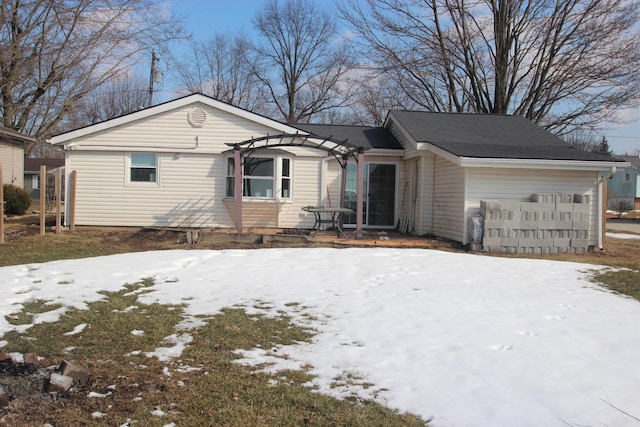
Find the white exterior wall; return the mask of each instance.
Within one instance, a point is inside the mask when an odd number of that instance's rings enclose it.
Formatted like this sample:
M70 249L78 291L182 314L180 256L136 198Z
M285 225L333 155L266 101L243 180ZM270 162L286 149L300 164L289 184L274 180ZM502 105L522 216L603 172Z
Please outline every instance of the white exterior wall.
M187 114L194 106L188 106L87 135L68 142L74 144L67 153L66 172L77 171L75 221L76 225L203 227L235 228L235 199L226 199L226 166L230 148L226 143L239 142L268 134L276 134L281 132L242 117L197 103L196 107L204 109L209 116L203 127L193 127L187 120ZM283 147L291 155L265 152L253 156L285 156L292 160L292 198L288 200L244 200L243 205L243 225L249 227L296 227L313 225L313 219L301 215L301 206L316 204L319 196L318 183L325 151L296 147ZM130 152L152 152L157 154L157 183L128 182Z
M410 161L415 161L417 166L417 177L414 178L411 188L411 200L414 222L413 232L418 235L425 235L433 233L434 195L434 183L435 157L432 153L424 153L419 158Z
M436 236L460 242L462 242L464 237L464 229L465 185L465 169L454 164L440 157L436 157L434 161L433 188L433 214L432 233Z
M293 160L293 171L294 175L293 190L293 197L291 201L280 205L280 222L276 227L287 228L309 228L314 226L314 215L301 210L303 206L318 205L325 192L321 186L321 179L325 152L321 151L316 152L318 157L310 158L305 158L295 157ZM332 202L337 200L332 193ZM338 162L328 162L331 164Z
M21 188L24 188L24 149L13 144L0 142L0 163L2 166L2 184L12 184Z
M596 245L597 209L597 185L598 173L586 171L540 170L474 168L468 170L467 179L467 191L464 220L464 228L467 229L467 219L470 215L479 213L480 200L531 201L531 194L538 193L556 194L561 193L588 195L590 200L590 218L589 245ZM468 233L465 234L464 244L469 242Z
M183 155L177 160L169 153L158 154L158 183L135 182L131 183L127 182L128 170L128 152L76 152L71 156L67 163L68 167L77 172L75 220L77 225L138 226L168 226L179 227L202 226L235 226L224 204L214 202L214 194L224 194L224 173L225 163L223 157L211 155ZM216 175L223 178L216 180Z

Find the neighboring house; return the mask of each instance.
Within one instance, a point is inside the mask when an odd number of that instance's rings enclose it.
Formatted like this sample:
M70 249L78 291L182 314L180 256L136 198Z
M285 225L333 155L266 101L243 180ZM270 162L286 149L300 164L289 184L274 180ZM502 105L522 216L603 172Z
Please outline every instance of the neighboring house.
M608 208L614 210L632 210L630 209L640 210L640 156L618 156L630 164L626 167L616 171L608 180Z
M40 170L41 166L46 166L47 173L54 171L59 168L63 168L65 164L65 159L35 158L26 158L24 161L24 188L29 194L32 200L40 200ZM52 200L53 190L53 186L49 185L50 189L47 197Z
M0 163L2 166L2 184L12 184L23 188L23 175L24 167L25 143L36 141L31 138L9 129L0 126Z
M362 170L362 219L356 213L345 218L346 227L385 229L399 228L420 235L433 235L469 244L468 216L479 212L483 200L529 201L533 195L562 193L579 196L589 212L584 214L590 247L601 244L602 231L599 227L601 196L598 176L626 163L618 159L571 149L563 141L523 118L511 116L390 111L384 127L295 124L284 124L201 95L196 94L53 137L50 142L66 149L66 173L77 172L74 219L77 225L95 225L173 227L216 227L242 230L247 227L309 228L315 219L301 208L308 205L347 206L357 211L358 170ZM356 167L357 158L362 159L362 168ZM241 184L243 195L234 190Z

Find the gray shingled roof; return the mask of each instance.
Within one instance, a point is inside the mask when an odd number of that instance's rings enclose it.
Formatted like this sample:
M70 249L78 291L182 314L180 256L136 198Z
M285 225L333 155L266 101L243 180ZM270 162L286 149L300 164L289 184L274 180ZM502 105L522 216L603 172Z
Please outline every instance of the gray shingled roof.
M429 143L459 157L561 160L611 161L623 161L623 160L600 154L582 151L571 147L560 138L528 120L519 116L484 114L440 113L396 110L389 112L417 142Z
M640 156L619 156L619 158L620 158L631 164L631 165L637 169L640 169Z
M346 145L350 147L363 147L366 151L372 148L381 149L395 149L402 150L403 148L400 144L387 129L378 127L341 125L312 124L300 123L289 123L288 125L313 134L323 137L333 137L334 139L343 140L347 139Z
M47 167L47 169L54 169L65 165L65 159L45 158L26 158L24 161L24 172L39 172L41 164Z

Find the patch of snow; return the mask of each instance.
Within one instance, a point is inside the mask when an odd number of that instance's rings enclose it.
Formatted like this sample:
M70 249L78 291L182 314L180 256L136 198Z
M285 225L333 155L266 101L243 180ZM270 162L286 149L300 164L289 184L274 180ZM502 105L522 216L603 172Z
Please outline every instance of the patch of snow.
M90 392L88 393L87 397L92 398L104 398L109 396L113 393L111 391L106 393Z
M181 334L172 334L164 339L165 343L170 344L174 344L170 347L158 347L152 352L147 352L144 354L148 357L157 357L161 361L165 362L169 361L173 358L179 357L187 344L191 342L193 338L191 335L185 333Z
M520 426L608 425L637 427L637 422L616 408L638 417L640 373L636 366L640 356L640 302L608 291L590 282L590 271L599 268L590 264L493 257L419 249L370 248L293 248L289 249L156 251L24 266L1 267L0 336L17 328L6 317L21 311L23 302L41 300L77 308L104 298L103 292L113 292L149 276L157 282L137 294L139 303L184 304L187 317L216 315L225 307L240 306L251 312L277 316L284 312L296 323L316 331L311 342L265 349L257 348L241 352L245 363L271 362L265 369L272 373L282 368L307 366L314 378L309 385L328 395L376 400L398 410L412 412L426 420L433 417L432 426ZM167 361L179 357L192 336L176 333L165 340L171 345L146 354ZM38 317L37 321L56 321L62 310ZM12 289L25 291L36 279L43 284L18 295ZM66 286L53 286L64 279Z
M608 232L607 231L606 236L621 239L640 239L640 235L634 234L622 233L618 233Z
M151 415L158 417L162 417L166 415L166 413L160 409L158 407L156 410L150 411Z
M61 334L64 336L70 336L75 335L82 332L86 328L87 324L85 322L84 324L80 324L75 327L74 328L72 331Z

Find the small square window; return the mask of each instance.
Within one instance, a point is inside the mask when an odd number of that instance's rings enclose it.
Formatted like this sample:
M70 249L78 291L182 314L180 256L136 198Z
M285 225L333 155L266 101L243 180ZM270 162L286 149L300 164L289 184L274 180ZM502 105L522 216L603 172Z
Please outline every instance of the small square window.
M157 156L153 153L131 153L130 182L150 182L154 183L157 182Z

